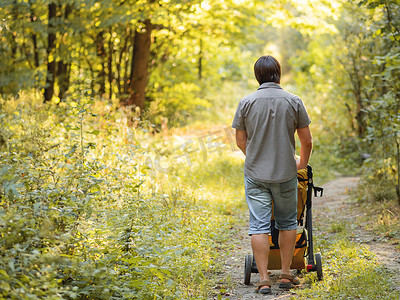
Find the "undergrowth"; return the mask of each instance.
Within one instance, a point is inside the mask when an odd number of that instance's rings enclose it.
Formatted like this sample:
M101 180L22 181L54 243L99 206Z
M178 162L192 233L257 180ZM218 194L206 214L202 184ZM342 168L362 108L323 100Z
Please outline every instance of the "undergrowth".
M381 201L383 202L371 203L361 203L360 207L364 213L363 223L364 223L367 230L371 230L378 236L382 236L388 239L391 243L396 245L400 250L400 208L398 205L397 201Z
M217 258L228 250L228 238L243 196L235 187L236 173L240 174L241 161L220 153L232 153L230 146L204 137L202 144L196 136L188 149L189 140L172 140L168 142L158 137L152 125L142 121L136 115L105 103L92 101L83 96L69 103L43 105L31 96L22 95L19 100L0 101L1 166L0 171L0 298L23 299L206 299L210 292L214 277L221 268Z
M383 179L376 179L369 177L364 177L356 192L354 194L358 201L357 203L360 209L364 214L362 221L366 230L372 231L376 235L387 239L391 243L396 245L400 250L400 208L394 188L393 180Z
M318 233L315 239L315 249L322 254L323 274L323 280L318 282L315 273L305 273L304 276L308 285L307 289L300 290L296 290L297 297L292 299L399 299L400 294L394 290L392 279L397 274L390 274L377 260L374 254L367 247L354 242L349 239L351 235L350 229L351 225L347 223L346 224L334 222L329 225L329 222L323 225L327 227L327 234Z

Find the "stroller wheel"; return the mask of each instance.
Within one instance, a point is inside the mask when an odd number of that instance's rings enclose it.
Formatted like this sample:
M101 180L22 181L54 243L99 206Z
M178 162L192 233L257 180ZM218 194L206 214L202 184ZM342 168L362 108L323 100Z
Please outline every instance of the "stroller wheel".
M322 280L323 276L322 269L322 258L320 253L316 253L315 256L316 268L317 276L318 280Z
M244 282L247 286L248 285L250 284L250 280L251 276L252 266L253 256L249 254L247 256L246 254L245 260L244 277Z

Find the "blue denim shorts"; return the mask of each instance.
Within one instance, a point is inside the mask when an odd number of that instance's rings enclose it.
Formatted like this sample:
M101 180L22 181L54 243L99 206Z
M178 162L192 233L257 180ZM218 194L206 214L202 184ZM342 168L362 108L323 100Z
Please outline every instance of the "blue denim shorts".
M249 210L249 235L265 233L271 233L271 221L272 201L274 206L274 210L275 228L279 230L293 230L297 229L297 176L287 182L279 183L268 183L252 179L246 176L245 177L245 189L246 199Z

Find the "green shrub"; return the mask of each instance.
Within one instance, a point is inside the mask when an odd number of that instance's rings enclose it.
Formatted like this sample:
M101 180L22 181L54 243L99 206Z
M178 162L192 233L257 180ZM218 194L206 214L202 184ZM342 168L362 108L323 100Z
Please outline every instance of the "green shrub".
M69 103L43 105L23 94L19 100L2 101L0 116L1 135L4 141L0 156L0 256L0 298L20 299L206 299L216 273L220 268L217 258L229 234L236 207L233 183L219 181L216 185L209 182L200 182L208 175L201 172L202 158L196 154L192 156L193 165L188 165L186 160L172 166L166 173L154 167L157 156L165 163L177 155L176 146L154 137L153 126L120 109L113 109L111 104L91 101L83 97ZM207 162L211 173L221 175L227 170L240 172L241 163L230 163L228 155L225 159L216 155L210 155Z

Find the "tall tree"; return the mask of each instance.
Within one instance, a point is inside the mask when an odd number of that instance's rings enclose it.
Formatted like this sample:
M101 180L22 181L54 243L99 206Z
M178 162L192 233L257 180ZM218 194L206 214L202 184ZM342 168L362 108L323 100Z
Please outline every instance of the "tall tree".
M151 33L153 29L153 25L149 19L148 19L143 22L143 26L140 26L138 30L136 30L134 38L134 44L132 53L131 68L131 72L129 90L129 97L125 104L126 105L133 105L138 107L143 110L145 102L145 92L148 80L148 72L150 52L151 40Z
M60 30L61 38L60 48L62 47L64 51L62 55L57 62L57 70L56 77L59 88L59 92L58 97L62 100L64 99L67 92L69 88L70 82L71 55L70 50L69 52L70 47L68 41L69 30L68 27L68 20L69 16L73 13L74 7L71 3L67 3L64 7L59 6L59 11L63 12L61 22L63 25Z
M102 30L97 33L95 44L96 42L96 49L97 49L96 53L100 60L100 70L98 76L97 81L99 85L99 94L103 96L104 96L105 92L106 78L106 72L107 56L105 46L104 30Z
M47 41L48 41L46 50L47 56L47 72L45 88L44 95L44 102L49 101L53 98L54 92L54 87L56 76L56 67L57 67L55 55L56 55L56 30L57 8L57 4L54 2L50 2L48 5L48 36Z
M69 42L68 37L69 33L68 23L69 23L68 19L73 12L74 8L73 3L67 3L63 8L60 4L59 9L62 14L61 21L62 25L60 31L61 39L60 44L60 48L63 48L62 55L57 61L57 81L59 89L58 97L63 100L69 88L70 82L71 60L71 55Z
M37 37L37 33L34 31L32 31L31 35L33 47L34 59L34 64L35 68L38 68L39 66L39 53ZM30 19L30 21L33 25L36 22L37 18L37 17L34 10L32 6L33 5L32 0L29 0Z

